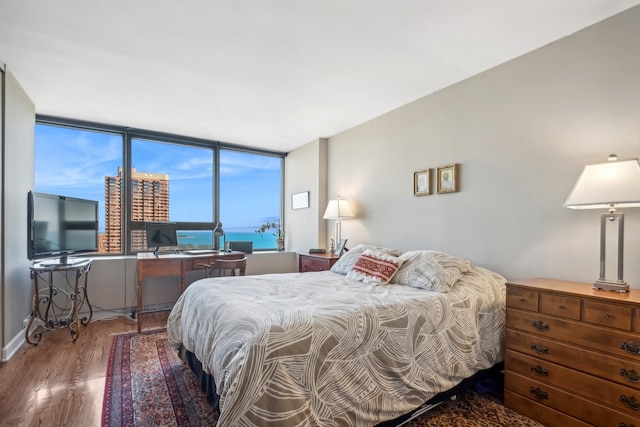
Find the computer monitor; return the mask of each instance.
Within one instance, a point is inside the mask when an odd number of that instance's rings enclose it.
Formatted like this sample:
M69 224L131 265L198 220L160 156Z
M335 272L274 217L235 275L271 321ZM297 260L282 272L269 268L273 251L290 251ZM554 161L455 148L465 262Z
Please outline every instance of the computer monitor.
M244 254L249 254L253 253L253 242L251 241L228 241L231 250L234 251L238 251L246 253Z
M170 222L145 222L145 229L147 241L147 248L155 248L153 252L157 252L160 247L174 247L178 245L177 240L177 224Z

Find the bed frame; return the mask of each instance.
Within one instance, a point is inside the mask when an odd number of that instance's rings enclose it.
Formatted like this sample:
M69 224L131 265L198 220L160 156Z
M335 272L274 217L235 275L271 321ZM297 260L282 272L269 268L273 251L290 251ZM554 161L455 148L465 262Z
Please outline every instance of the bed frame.
M414 410L397 418L377 424L375 427L399 427L434 408L440 404L455 397L457 395L465 391L481 381L487 379L499 377L504 369L504 362L500 362L492 367L484 370L479 371L470 377L466 378L449 390L438 393L422 405ZM207 402L217 410L219 411L219 396L217 395L215 382L212 376L204 372L201 363L192 352L186 351L184 355L191 369L199 380L202 391L206 393Z

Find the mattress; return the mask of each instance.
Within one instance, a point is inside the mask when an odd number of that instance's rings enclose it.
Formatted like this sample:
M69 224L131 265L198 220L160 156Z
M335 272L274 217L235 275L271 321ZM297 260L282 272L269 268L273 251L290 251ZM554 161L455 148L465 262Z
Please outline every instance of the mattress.
M505 278L480 267L474 266L455 283L449 293L434 292L403 285L369 285L330 271L205 279L192 283L178 300L169 317L167 328L170 342L178 352L192 352L202 365L203 370L214 378L219 398L219 426L307 425L312 426L372 426L410 412L438 393L448 390L467 378L502 361L505 313Z

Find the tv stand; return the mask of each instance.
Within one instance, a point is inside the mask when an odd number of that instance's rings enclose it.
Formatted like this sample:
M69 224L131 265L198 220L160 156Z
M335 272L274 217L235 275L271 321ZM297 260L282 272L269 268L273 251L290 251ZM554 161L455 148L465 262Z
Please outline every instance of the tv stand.
M70 265L68 258L64 257L67 264L46 262L33 264L30 268L31 276L35 285L31 315L25 333L26 342L36 346L41 340L43 333L39 331L31 335L31 329L36 320L35 327L42 326L47 330L59 329L65 327L69 327L73 341L78 338L81 323L84 327L91 321L93 310L88 298L87 285L88 273L91 267L92 259L74 259ZM64 282L69 283L68 287L59 287L54 284L54 273L58 273L65 277ZM90 315L80 318L80 311L86 302ZM68 272L72 272L76 275L73 287L67 278ZM40 280L49 286L40 290L39 284ZM80 279L84 275L84 284L80 284Z

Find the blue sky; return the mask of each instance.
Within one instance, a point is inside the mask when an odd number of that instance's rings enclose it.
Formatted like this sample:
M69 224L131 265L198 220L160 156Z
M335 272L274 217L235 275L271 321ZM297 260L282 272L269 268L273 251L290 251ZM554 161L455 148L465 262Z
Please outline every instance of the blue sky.
M118 167L122 165L122 137L118 135L42 125L36 125L35 191L96 200L100 201L100 229L104 230L104 176L117 176ZM226 150L221 152L221 218L226 231L253 231L266 221L277 221L280 213L280 158ZM212 221L212 184L213 150L196 147L188 147L142 140L132 140L132 165L138 172L161 173L169 175L170 196L170 221Z

